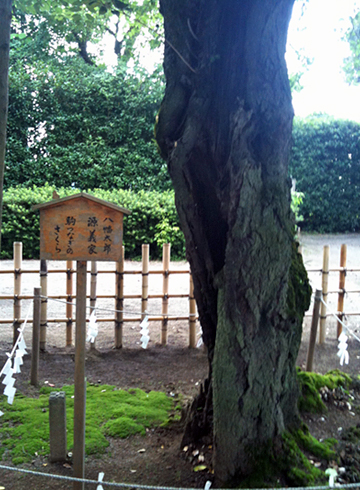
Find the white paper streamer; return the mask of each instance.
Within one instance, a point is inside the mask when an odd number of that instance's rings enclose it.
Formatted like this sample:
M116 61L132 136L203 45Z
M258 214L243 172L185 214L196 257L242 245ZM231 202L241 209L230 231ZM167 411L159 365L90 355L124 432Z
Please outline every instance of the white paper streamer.
M26 347L27 349L26 344L22 332L20 336L21 337L18 344L17 349L19 351L23 352L23 355L27 354Z
M197 342L196 347L199 348L203 345L203 336L202 338L203 332L201 326L200 327L200 333L199 331L200 336Z
M11 379L13 379L12 376L14 374L14 370L10 367L5 377L2 382L3 383L1 384L8 385Z
M334 487L335 483L335 480L338 475L336 469L332 468L328 468L325 472L326 475L329 476L329 487Z
M89 342L94 343L96 338L98 334L98 328L95 309L93 311L90 316L88 329L86 342L87 341L91 341Z
M100 472L98 476L98 482L103 482L104 474L104 472ZM96 490L103 490L103 486L101 484L99 485L98 485Z
M13 386L7 385L4 390L4 395L8 397L8 402L9 404L13 404L14 396L15 398L16 388Z
M141 345L142 348L145 349L147 348L148 343L150 339L149 332L149 326L148 315L146 315L142 321L140 325L141 331L140 329L141 336L140 340L142 344Z
M22 358L20 357L15 357L13 363L13 369L15 374L21 373L21 371L20 367L22 362Z
M342 367L345 361L345 364L349 364L349 353L347 349L348 347L348 343L347 345L348 338L347 336L343 331L338 338L339 343L338 346L338 350L337 355L340 359L340 364Z
M31 303L28 310L24 323L21 329L18 329L19 334L13 347L11 353L6 353L8 358L0 372L0 377L5 374L5 376L2 382L5 386L4 391L4 395L7 396L9 405L13 403L16 391L16 389L14 386L15 382L15 378L13 378L13 375L21 372L20 367L23 363L23 356L27 353L26 349L26 345L23 334L25 328L33 305ZM4 413L0 411L0 417Z
M9 372L13 373L12 366L12 361L9 353L6 353L6 354L9 358L6 362L2 370L0 375L1 375L5 374L6 376Z

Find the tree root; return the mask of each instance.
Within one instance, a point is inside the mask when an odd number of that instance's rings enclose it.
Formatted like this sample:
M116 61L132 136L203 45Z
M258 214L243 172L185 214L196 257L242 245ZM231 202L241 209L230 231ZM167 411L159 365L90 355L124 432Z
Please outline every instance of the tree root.
M184 410L182 415L182 419L185 423L185 428L181 444L181 447L191 444L198 443L202 438L207 437L212 439L213 417L212 394L212 382L208 377L201 385L199 394L194 399Z

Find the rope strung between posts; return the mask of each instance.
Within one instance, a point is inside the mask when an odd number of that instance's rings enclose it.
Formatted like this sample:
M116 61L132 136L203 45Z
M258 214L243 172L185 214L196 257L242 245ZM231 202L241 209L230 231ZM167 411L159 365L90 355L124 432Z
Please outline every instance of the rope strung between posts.
M32 302L29 306L25 319L25 320L22 327L18 329L19 334L16 340L10 353L6 353L8 357L7 362L12 359L17 348L23 337L23 333L29 318L32 307ZM4 372L6 363L5 364L1 371L0 372L0 376L2 376ZM16 323L15 319L12 325L12 326Z
M6 353L8 358L0 372L0 377L6 375L2 382L5 386L3 393L6 397L9 404L13 403L16 391L15 384L16 379L12 376L21 372L20 366L23 364L23 356L27 354L25 341L23 335L24 330L26 326L32 308L32 304L30 304L23 326L18 329L18 335L10 353ZM0 409L0 417L4 414ZM17 322L14 320L13 325Z
M0 465L0 469L38 476L67 481L95 484L99 484L100 480L85 479L47 473L31 470L26 470L21 468L8 466L4 465ZM109 482L101 481L101 485L110 487L130 489L151 490L200 490L190 487L180 487L160 486L156 486L140 484L136 484ZM323 485L321 486L295 487L281 487L271 488L267 490L329 490L329 485ZM351 489L360 488L360 482L358 483L340 484L336 484L336 489ZM245 490L265 490L262 488L244 489ZM208 481L205 488L209 488ZM218 490L224 490L223 488Z
M344 323L337 314L329 310L329 306L327 304L323 299L323 297L321 297L320 300L325 306L331 315L335 317L338 322L339 320L339 322L349 334L359 342L360 342L360 338L349 328L349 326Z
M131 315L143 315L144 312L124 310L120 310L108 308L104 308L89 306L85 306L92 311L97 310L101 311L105 311L113 313L125 313ZM68 305L76 306L76 302L70 302L53 298L46 297L41 295L40 297L48 301L52 301ZM162 313L157 313L145 312L149 316L161 316L165 317L170 320L170 319L174 319L178 318L178 315L170 315ZM196 316L196 314L191 313L186 316Z
M39 476L68 481L85 483L94 484L99 484L99 480L86 479L67 476L62 475L58 475L40 472L32 470L27 470L19 468L16 468L4 465L0 465L0 469ZM181 490L181 488L177 487L156 486L137 484L119 483L113 482L109 482L101 481L101 485L110 487L123 488L149 490ZM185 490L199 490L194 488L188 488ZM329 488L327 487L323 487L324 490ZM323 490L319 488L318 490Z

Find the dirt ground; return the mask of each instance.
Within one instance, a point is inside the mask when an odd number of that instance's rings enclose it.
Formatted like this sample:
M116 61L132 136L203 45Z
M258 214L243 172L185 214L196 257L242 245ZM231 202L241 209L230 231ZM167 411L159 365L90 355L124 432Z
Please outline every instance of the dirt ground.
M167 347L159 345L160 322L150 324L150 342L147 350L141 349L139 322L125 323L122 349L113 349L114 324L100 322L95 350L88 350L86 361L86 373L88 382L113 384L120 388L139 387L146 390L162 390L175 397L181 395L184 404L198 392L200 383L207 375L207 359L202 347L195 349L188 349L188 323L184 321L169 322ZM194 467L204 456L206 465L211 469L211 445L209 440L201 448L180 449L182 430L181 424L175 424L168 428L148 431L145 437L133 436L124 440L109 439L110 445L105 456L86 458L86 478L97 480L99 471L105 471L105 481L166 486L203 488L206 481L212 479L211 471L194 472ZM324 393L329 410L326 415L304 415L304 420L317 438L334 437L341 440L347 428L360 423L360 390L354 386L350 398L341 392ZM47 382L59 387L74 382L74 347L65 348L65 325L58 323L50 323L47 330L47 348L40 358L39 377L41 385ZM322 269L322 246L330 244L330 268L339 268L340 246L343 242L348 246L347 265L349 269L360 269L360 235L321 236L301 235L304 261L308 269ZM72 483L0 470L0 484L8 490L70 489ZM323 373L340 367L337 355L336 324L334 319L328 317L326 343L315 347L314 370ZM346 290L359 292L348 294L345 299L345 309L351 331L360 338L359 317L350 314L360 312L360 272L348 272L346 279ZM343 441L340 445L341 465L346 469L341 477L343 482L359 481L356 471L360 469L359 455L355 446ZM67 464L50 464L46 458L34 456L33 462L21 468L68 476L72 475L71 459ZM360 352L358 340L349 338L350 363L340 369L354 376L360 372ZM16 376L16 387L21 392L36 395L36 389L29 386L30 356L25 356L22 373ZM6 353L11 350L12 334L11 325L0 325L0 368L6 360ZM188 294L189 280L186 274L170 275L170 294ZM188 298L170 298L169 315L184 316L188 315ZM311 317L307 316L304 322L303 339L297 363L304 368L306 360ZM97 295L114 294L113 278L107 274L99 274ZM141 275L126 275L125 280L125 294L141 294ZM34 287L39 285L38 274L23 274L22 294L31 294ZM2 274L0 278L0 296L13 294L13 274ZM65 294L65 281L50 277L48 295ZM64 318L65 305L49 301L49 318ZM149 294L161 294L162 276L154 275L149 278ZM0 300L0 319L12 318L12 300ZM125 300L124 308L129 316L140 312L140 299ZM338 271L329 274L329 290L338 291ZM161 312L161 299L154 299L149 304L149 312L155 315ZM319 272L309 272L314 289L319 287L321 276ZM336 312L338 296L334 293L329 296L329 309ZM98 300L98 306L111 310L115 306L113 300ZM125 270L141 270L141 264L127 261ZM35 261L25 261L22 268L36 269L39 264ZM188 265L184 263L171 263L171 270L184 270ZM0 270L12 269L12 261L1 261ZM27 345L31 347L31 326L24 334ZM31 301L24 301L23 316L27 313ZM49 264L49 269L65 267L62 263ZM161 269L161 263L152 263L149 270ZM105 311L98 314L104 318L113 316ZM94 484L87 484L85 489L97 488ZM112 264L102 264L100 268L111 268ZM0 464L11 464L7 459Z

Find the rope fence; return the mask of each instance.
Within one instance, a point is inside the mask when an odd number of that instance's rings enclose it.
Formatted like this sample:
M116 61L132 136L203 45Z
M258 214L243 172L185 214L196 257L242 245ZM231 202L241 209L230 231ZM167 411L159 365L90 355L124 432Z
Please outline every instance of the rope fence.
M73 477L42 472L3 465L0 464L0 469L31 475L48 478L66 481L100 485L104 487L123 488L127 489L154 490L199 490L198 488L188 487L155 486L150 485L108 482L99 479L97 480ZM330 485L323 485L321 486L293 487L283 487L269 488L266 490L328 490ZM336 489L353 489L360 488L360 483L354 483L342 484L336 483ZM245 490L265 490L262 488L253 488L251 489L242 489ZM205 486L207 490L210 488L210 482L207 482ZM224 489L217 489L220 490L226 490Z
M189 269L182 270L170 269L170 244L163 244L163 251L162 270L149 270L149 245L142 245L142 255L141 270L124 270L124 252L121 260L115 264L115 269L105 270L98 270L96 262L92 262L91 269L86 272L90 275L90 294L86 294L90 304L89 309L101 312L110 312L113 316L98 317L97 322L114 323L115 329L115 347L122 347L122 331L125 323L141 322L146 314L149 322L160 322L160 341L163 346L167 344L168 323L172 321L187 321L189 326L189 347L196 348L196 323L198 319L195 300L193 292L193 281ZM76 273L73 261L66 261L66 268L49 270L47 261L41 260L39 269L26 270L22 268L22 242L14 242L14 268L10 270L0 270L0 274L13 274L14 280L13 289L14 295L0 295L0 300L13 301L13 318L0 318L0 325L13 325L14 336L23 322L21 311L22 301L35 298L30 294L22 294L22 279L25 274L40 274L41 298L40 350L45 350L46 342L46 329L49 323L66 323L66 346L71 346L73 342L73 327L75 320L75 295L74 280ZM54 295L48 294L48 278L50 274L65 274L66 294ZM184 274L188 275L188 293L169 294L169 278ZM116 276L113 282L114 294L97 294L98 285L97 280L101 273ZM141 294L124 294L125 276L136 275L141 276ZM169 302L174 299L188 299L188 311L187 315L169 314ZM48 307L51 301L64 303L65 317L49 318ZM157 294L149 294L149 276L163 276L162 292ZM114 300L114 308L97 306L97 300ZM123 303L129 300L140 301L139 307L125 308ZM161 300L161 311L149 307L150 300Z
M155 490L179 490L179 487L158 486L138 484L119 483L103 481L104 473L100 472L97 480L45 473L21 468L4 465L0 465L0 469L22 473L42 477L84 484L97 484L97 490L101 490L105 487L122 488L133 488ZM2 381L6 386L9 385L9 389L14 391L12 394L8 393L8 403L12 403L16 389L13 382L12 375L20 371L16 367L16 360L26 354L26 347L23 337L23 333L29 317L32 305L30 305L26 315L25 321L18 333L18 337L10 353L7 354L8 358L3 368L0 372L0 378L3 374L7 374L8 380L6 378ZM349 325L344 323L335 312L330 311L328 306L323 299L321 290L316 290L314 304L312 328L315 326L314 333L310 341L309 352L315 343L316 333L316 329L319 317L319 303L323 304L329 311L329 315L334 316L340 323L342 328L360 343L360 338L352 332ZM338 488L356 488L360 487L360 483L342 484L334 483L334 479L337 475L334 476L334 469L331 470L329 485L308 487L305 489L320 490L335 486ZM347 352L347 338L342 332L339 337L339 350L340 364L342 365L344 359L347 364L349 361L349 356ZM211 483L209 480L205 486L206 490L210 489ZM289 490L301 490L305 487L293 487ZM14 367L6 370L14 359ZM309 355L308 357L307 370L312 370L309 367ZM147 322L147 316L142 320ZM19 350L19 356L14 354ZM191 488L183 490L196 490ZM38 292L41 288L36 288ZM4 414L0 411L0 416ZM39 295L38 300L41 299Z
M160 322L160 341L163 346L167 343L168 322L187 321L189 328L189 347L196 347L196 323L198 319L193 289L193 281L189 269L179 270L170 269L170 244L164 244L163 249L162 270L149 270L149 245L142 245L141 270L125 270L124 253L121 260L115 264L115 268L108 270L97 269L97 263L92 262L91 269L87 271L90 276L90 294L86 294L92 310L111 313L97 318L97 322L113 323L115 327L115 347L121 347L123 326L127 323L140 323L147 313L149 322ZM0 325L13 325L14 342L18 331L24 321L21 313L22 301L34 299L32 294L22 294L22 279L29 274L40 274L41 298L40 350L45 350L46 342L46 331L48 324L66 323L66 346L71 346L73 342L72 333L75 320L75 295L74 280L76 273L73 261L66 261L66 268L49 269L46 261L40 260L40 268L28 270L22 268L22 242L15 242L13 269L0 270L0 277L4 274L12 274L14 278L13 287L13 294L0 295L0 300L13 302L13 318L0 318ZM351 294L360 294L360 289L346 289L346 279L349 274L360 273L360 268L346 268L347 250L346 245L341 245L340 267L329 268L329 245L323 248L323 268L307 268L310 276L317 273L321 276L321 288L324 301L320 307L319 343L325 343L327 318L334 315L326 311L330 295L337 295L337 330L339 335L341 321L346 316L360 316L360 312L345 310L345 298ZM184 274L189 276L187 293L169 294L169 279ZM48 294L49 278L55 274L65 276L65 294L52 295ZM98 279L103 274L113 275L113 294L96 294L99 288ZM188 299L188 310L186 314L169 314L169 304L174 299ZM130 276L139 276L139 294L125 294L126 280ZM49 317L48 306L51 301L64 304L64 317ZM162 292L155 294L149 293L149 276L162 278ZM338 274L340 287L329 289L329 274ZM114 307L98 307L99 300L114 301ZM150 307L148 303L154 300L161 300L161 307ZM132 308L125 307L124 303L132 300ZM139 300L139 307L133 306ZM305 316L312 316L309 311ZM56 277L55 281L61 281Z
M312 319L310 330L310 335L306 365L306 371L311 372L313 369L313 363L315 348L317 332L320 314L320 305L325 307L329 311L329 315L333 316L337 320L338 330L337 328L338 352L337 354L340 359L340 365L347 364L349 363L349 352L347 351L348 345L347 343L348 339L347 334L351 336L360 343L360 339L354 332L349 324L345 324L342 318L340 318L339 314L329 310L329 305L324 300L322 291L317 289L314 295L314 299Z
M163 267L161 271L149 271L147 246L143 246L142 271L124 271L124 258L117 264L115 270L99 271L93 264L89 272L91 276L89 312L100 311L107 311L112 313L113 317L105 320L98 317L98 321L112 321L117 326L122 328L123 322L134 322L161 321L160 340L166 344L167 332L167 323L172 320L187 319L189 323L189 330L194 327L197 316L190 271L170 271L170 248L167 244L168 249L164 248ZM40 312L39 316L40 346L46 342L46 329L47 323L54 321L66 323L67 327L73 323L72 310L76 305L74 299L72 282L75 271L71 262L67 262L67 269L48 271L46 262L42 260L39 271L22 271L22 258L18 251L14 261L14 270L6 272L14 274L14 296L0 296L0 299L14 300L14 319L7 320L14 330L14 343L5 365L1 371L0 376L5 374L5 366L14 360L14 365L9 377L17 372L15 364L16 351L19 347L23 356L26 345L22 346L23 338L23 333L26 323L30 323L30 307L23 321L21 317L22 300L28 300L33 299L35 295L21 295L21 279L23 273L40 273L39 304ZM324 259L323 268L319 270L309 270L309 272L321 272L323 290L317 290L315 295L312 328L315 326L311 342L315 343L317 323L329 316L335 317L338 326L339 350L340 363L349 361L347 350L347 339L341 336L343 329L360 343L360 338L355 334L350 325L345 323L344 302L345 294L358 291L345 291L345 284L346 274L351 271L346 269L346 246L342 246L341 257L341 268L329 270L326 247L324 247ZM109 482L103 481L104 474L100 472L98 480L87 479L41 472L15 467L0 464L0 469L47 478L87 484L97 485L97 490L107 487L158 490L179 490L179 487L158 486ZM44 281L51 272L66 273L66 295L52 296L47 295L47 285ZM169 275L174 274L189 274L189 294L169 295ZM100 296L96 294L96 278L99 273L115 274L115 295L106 295ZM189 312L186 317L182 317L170 315L168 309L168 300L173 297L184 297L189 299ZM124 295L124 278L125 274L141 274L142 278L141 286L142 290L142 295ZM47 319L47 307L50 301L62 303L66 308L67 317L61 320ZM163 295L148 295L148 278L151 273L163 275ZM339 272L339 291L328 291L327 282L328 274L333 271ZM141 299L141 306L132 312L123 306L125 298ZM162 299L161 312L149 312L148 300L153 298ZM104 308L96 306L96 299L105 298L115 299L115 308ZM332 292L338 294L338 311L332 312L326 299ZM345 489L360 488L360 483L342 484L335 483L336 487ZM306 490L323 490L328 489L329 485L306 487ZM193 335L193 344L196 340L195 332L189 332L190 346ZM305 487L287 487L287 490L301 490ZM20 244L14 244L14 250L22 250ZM67 329L67 342L73 340ZM212 482L207 482L205 489L209 490ZM13 383L9 382L10 389L15 390ZM351 269L352 272L360 272L360 269ZM135 318L124 317L133 314ZM190 487L183 490L195 490ZM12 400L14 395L9 395ZM335 484L330 482L330 487ZM0 270L0 274L5 273Z
M198 488L188 487L155 486L150 485L107 482L99 479L97 480L81 478L77 478L68 476L46 473L14 467L4 465L0 465L0 469L48 478L56 479L66 481L93 484L97 484L101 483L102 486L121 488L126 488L146 490L199 490ZM267 490L328 490L330 485L323 485L321 486L293 487L282 487L270 488ZM360 483L350 483L348 484L336 484L336 488L343 489L349 489L360 488ZM246 490L265 490L262 488L253 488L251 489L243 489ZM210 488L209 481L204 488ZM226 489L218 489L222 490Z
M345 299L351 295L360 294L360 289L356 289L358 283L356 274L360 272L360 268L347 268L347 244L342 244L340 251L340 267L330 268L329 264L330 260L330 247L327 245L323 247L323 261L322 268L306 268L310 278L314 278L314 274L319 274L323 301L321 301L320 312L319 343L324 344L326 337L326 332L327 318L334 317L333 313L328 311L329 299L330 295L337 295L336 321L337 323L337 337L339 337L341 330L341 321L346 317L360 316L360 312L355 310L351 311L349 304L345 310ZM346 289L346 279L351 273L355 282L355 288L350 289ZM338 278L338 289L334 288L334 283L336 280L336 273ZM331 281L332 289L329 289L329 278L331 276ZM310 317L312 312L308 311L305 316ZM313 284L320 281L313 280Z

